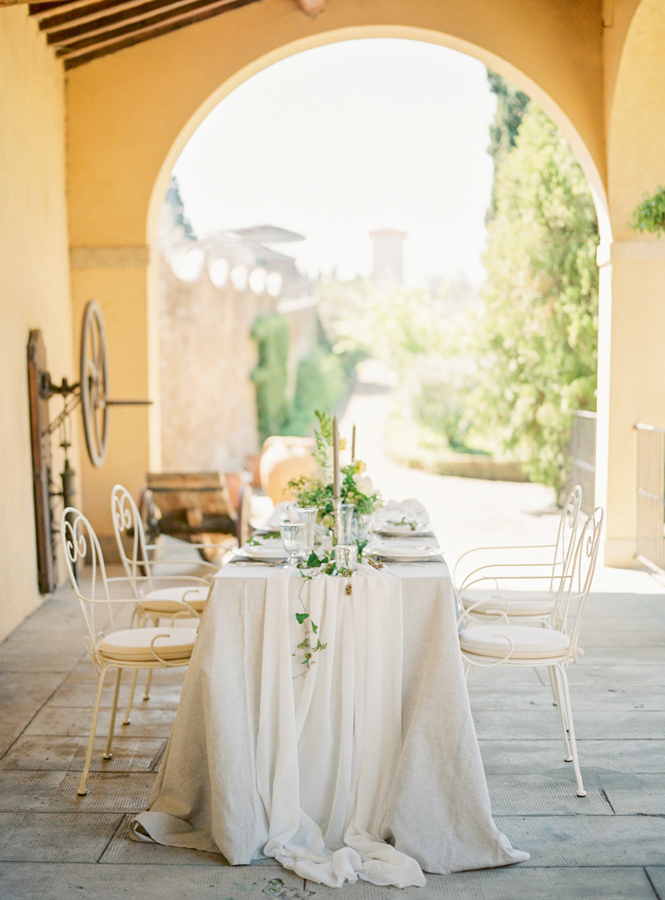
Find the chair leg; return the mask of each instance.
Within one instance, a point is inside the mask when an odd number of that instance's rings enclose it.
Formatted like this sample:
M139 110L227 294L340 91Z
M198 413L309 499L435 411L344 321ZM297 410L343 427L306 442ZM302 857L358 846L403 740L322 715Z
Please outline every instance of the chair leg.
M561 675L561 680L563 684L563 699L565 703L566 712L573 763L577 784L577 796L582 797L586 796L586 791L584 787L578 759L572 709L567 674L563 666L557 667Z
M134 697L137 680L138 673L138 669L134 669L131 685L129 698L124 719L122 725L126 726L130 724L130 715Z
M145 689L143 697L143 701L148 701L150 698L150 691L151 683L152 679L153 669L149 669L148 672ZM153 627L159 627L159 623L160 621L159 617L152 617L151 621Z
M559 705L558 700L558 691L556 681L556 676L554 672L552 667L549 667L550 682L552 693L552 705L556 707Z
M107 760L112 758L112 754L111 750L114 733L115 723L118 701L120 685L122 673L122 668L118 666L114 693L110 721L109 730L105 752L102 757Z
M560 672L556 666L551 666L550 671L552 679L552 687L558 712L564 749L564 761L569 762L573 761L569 738L569 729L565 704L562 700L562 694L559 682Z
M150 696L149 692L150 692L151 683L153 671L153 669L149 669L146 683L145 690L143 697L144 702L145 701L149 700Z
M100 673L92 721L85 762L79 787L76 793L80 796L85 796L87 793L86 783L89 771L95 736L104 680L104 678L107 670L105 666Z

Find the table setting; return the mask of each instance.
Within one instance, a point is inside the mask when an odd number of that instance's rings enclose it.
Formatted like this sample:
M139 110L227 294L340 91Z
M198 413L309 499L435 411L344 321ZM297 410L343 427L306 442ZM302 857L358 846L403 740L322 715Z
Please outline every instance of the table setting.
M316 441L317 474L293 483L295 502L281 507L214 577L183 688L175 724L147 808L132 821L133 839L220 853L233 866L271 858L303 878L335 888L359 880L402 888L426 884L426 872L445 874L463 870L510 865L530 858L496 828L468 699L457 632L455 599L450 574L424 508L417 500L384 503L355 454L355 426L349 463L340 464L345 447L334 418L320 412Z

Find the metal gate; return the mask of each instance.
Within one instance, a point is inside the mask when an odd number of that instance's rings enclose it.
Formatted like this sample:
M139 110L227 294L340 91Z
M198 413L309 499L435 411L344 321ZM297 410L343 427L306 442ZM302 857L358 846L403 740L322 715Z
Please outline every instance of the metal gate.
M582 487L582 511L588 515L592 514L595 507L596 413L587 411L575 411L573 420L570 443L570 469L568 491L578 484Z

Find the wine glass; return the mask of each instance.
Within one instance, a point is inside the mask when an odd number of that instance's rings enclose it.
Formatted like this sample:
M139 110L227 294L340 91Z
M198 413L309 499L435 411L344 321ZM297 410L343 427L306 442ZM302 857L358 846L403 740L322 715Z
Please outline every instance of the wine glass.
M295 523L289 523L280 524L280 531L283 544L288 555L286 561L288 565L296 565L303 554L305 539L305 532L306 524L301 522Z
M305 526L304 537L304 549L308 555L312 552L314 545L315 527L318 514L318 507L298 507L296 510L299 520Z

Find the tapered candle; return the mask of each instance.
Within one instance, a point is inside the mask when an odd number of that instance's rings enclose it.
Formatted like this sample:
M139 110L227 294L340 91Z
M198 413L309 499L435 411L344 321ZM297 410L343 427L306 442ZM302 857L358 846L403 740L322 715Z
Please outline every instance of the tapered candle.
M336 415L333 418L333 474L334 478L333 483L333 495L334 499L340 499L340 471L339 448L339 435Z
M356 438L356 426L354 422L352 432L351 459L353 463L355 460Z

